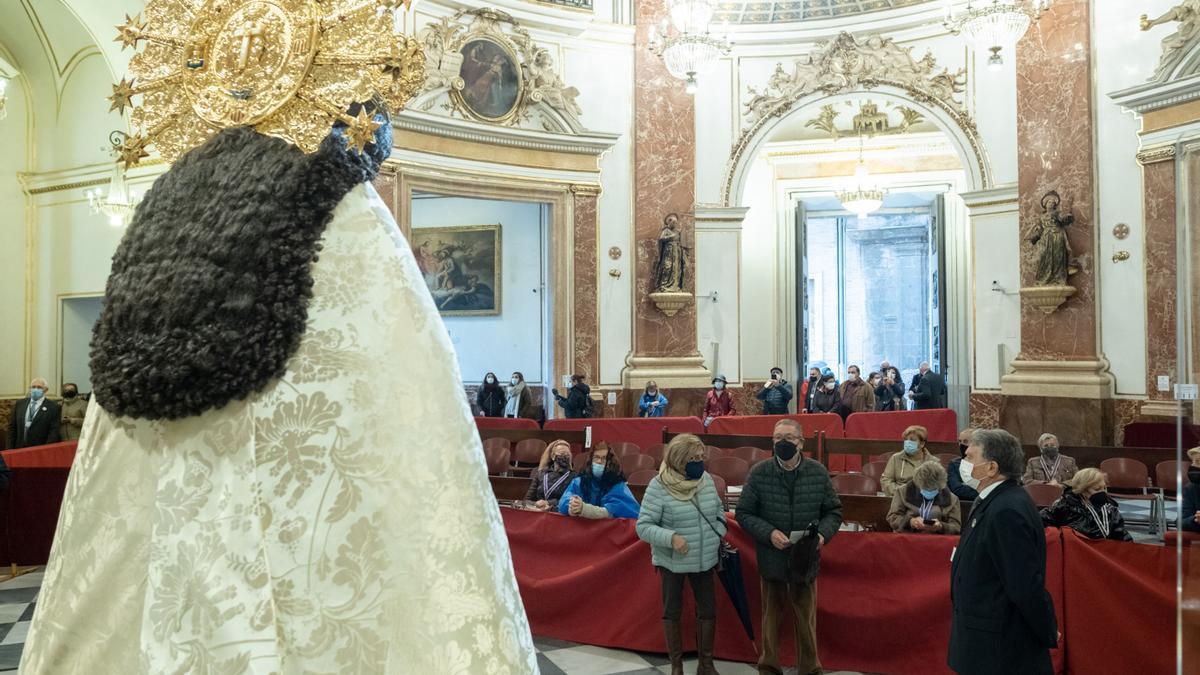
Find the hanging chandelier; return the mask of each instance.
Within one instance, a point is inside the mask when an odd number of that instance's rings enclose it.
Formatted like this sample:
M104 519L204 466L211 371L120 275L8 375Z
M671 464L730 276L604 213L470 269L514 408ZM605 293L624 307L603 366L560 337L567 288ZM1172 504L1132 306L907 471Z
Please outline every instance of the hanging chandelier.
M864 159L863 148L863 140L860 136L860 150L858 164L855 170L853 179L849 189L838 191L834 194L845 209L854 213L861 219L881 208L886 191L876 186L872 181Z
M713 4L707 0L666 0L671 22L664 18L661 25L661 36L659 26L651 26L648 44L650 50L662 59L672 76L684 80L687 93L695 94L698 89L698 78L713 67L720 57L729 53L731 44L727 33L719 37L712 35L711 23L714 12ZM669 32L670 25L674 26L674 33Z
M988 68L993 71L1001 70L1004 62L1002 55L1003 48L1014 46L1025 34L1030 26L1039 20L1040 16L1049 6L1050 0L969 0L961 14L954 16L949 0L946 7L945 27L953 34L960 34L976 49L989 51Z
M121 131L113 131L109 137L113 152L118 158L114 164L106 193L99 188L86 191L90 212L95 215L105 215L112 227L121 227L128 221L140 199L140 195L130 190L126 183L125 164L120 157L120 152L129 136Z

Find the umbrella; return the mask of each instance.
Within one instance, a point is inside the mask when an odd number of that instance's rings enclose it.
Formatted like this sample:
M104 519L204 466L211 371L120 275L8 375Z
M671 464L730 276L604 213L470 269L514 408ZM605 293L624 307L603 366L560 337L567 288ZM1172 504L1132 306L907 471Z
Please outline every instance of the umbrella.
M743 627L757 655L757 648L743 576L739 550L727 542L722 542L717 575L739 617Z
M816 580L820 565L819 542L817 522L813 521L803 532L799 539L791 547L789 553L789 577L792 582L809 586Z

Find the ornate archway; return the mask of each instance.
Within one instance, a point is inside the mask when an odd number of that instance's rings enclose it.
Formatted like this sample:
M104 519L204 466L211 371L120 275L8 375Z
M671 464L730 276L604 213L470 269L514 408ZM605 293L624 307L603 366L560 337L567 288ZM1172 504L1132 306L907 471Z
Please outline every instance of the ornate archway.
M853 35L843 32L834 40L817 44L813 51L794 60L792 72L787 72L781 63L777 65L764 90L760 92L751 87L744 109L742 133L733 145L721 189L721 203L726 206L741 206L745 181L751 165L761 146L790 114L836 95L857 92L869 92L892 96L919 111L946 133L961 162L971 191L992 187L990 166L975 124L961 99L966 79L965 68L953 73L946 69L936 71L936 62L931 53L914 60L910 49L899 46L890 38L873 35L860 42Z

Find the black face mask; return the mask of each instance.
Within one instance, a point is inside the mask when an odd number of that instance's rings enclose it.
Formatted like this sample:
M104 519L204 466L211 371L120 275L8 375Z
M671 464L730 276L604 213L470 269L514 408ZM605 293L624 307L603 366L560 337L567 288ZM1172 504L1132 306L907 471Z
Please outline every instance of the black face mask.
M1089 499L1093 506L1100 507L1106 504L1108 500L1106 492L1097 492L1090 496Z
M568 467L570 463L570 459L566 457L559 456L554 458L554 463L556 467L560 470L564 470Z
M958 447L960 452L960 457L965 457L965 453L970 445L967 444L959 443Z
M1188 469L1187 474L1188 479L1194 484L1200 485L1200 467L1193 466Z
M782 440L774 444L774 453L779 459L786 462L792 460L796 455L799 447L793 442Z
M63 393L64 398L68 399L72 399L77 396L77 392L73 390L65 390Z

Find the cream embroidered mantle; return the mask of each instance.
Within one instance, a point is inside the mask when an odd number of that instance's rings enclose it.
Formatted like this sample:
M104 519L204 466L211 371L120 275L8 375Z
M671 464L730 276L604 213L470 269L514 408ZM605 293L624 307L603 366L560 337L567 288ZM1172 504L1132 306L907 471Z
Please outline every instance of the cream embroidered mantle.
M347 195L335 211L313 270L314 290L307 331L283 378L248 399L185 420L152 422L113 418L93 401L88 412L20 672L28 674L307 673L349 674L492 675L537 673L536 658L514 576L508 547L448 335L395 221L371 186L362 184Z

